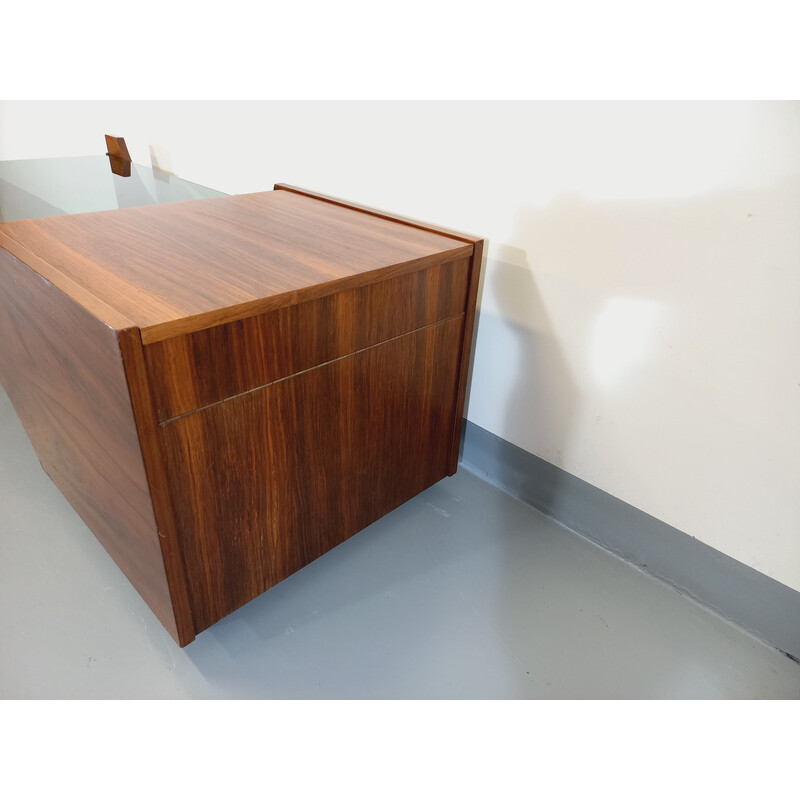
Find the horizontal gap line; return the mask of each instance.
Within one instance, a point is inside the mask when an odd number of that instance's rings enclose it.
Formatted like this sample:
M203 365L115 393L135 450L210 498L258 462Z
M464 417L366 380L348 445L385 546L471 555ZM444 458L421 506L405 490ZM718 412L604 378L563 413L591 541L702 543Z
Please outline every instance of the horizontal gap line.
M250 389L169 418L156 424L161 427L182 418L205 410L290 379L306 373L351 357L399 339L427 329L459 318L464 316L464 312L428 324L407 332L329 360L292 374L266 383Z

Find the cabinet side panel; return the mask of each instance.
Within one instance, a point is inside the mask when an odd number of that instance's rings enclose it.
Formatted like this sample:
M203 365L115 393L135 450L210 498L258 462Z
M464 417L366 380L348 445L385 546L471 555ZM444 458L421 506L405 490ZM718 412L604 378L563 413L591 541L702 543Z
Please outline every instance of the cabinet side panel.
M177 633L145 471L116 331L88 313L85 309L9 253L0 248L0 378L45 470L173 637Z
M459 372L457 396L454 416L451 449L449 475L453 475L457 472L465 400L473 346L474 324L476 313L477 297L483 263L483 257L485 240L478 240L475 244L469 270L469 285L467 297L463 338L459 360Z
M175 516L182 544L196 631L204 629L445 476L448 471L463 322L463 314L168 422L161 426L168 463Z

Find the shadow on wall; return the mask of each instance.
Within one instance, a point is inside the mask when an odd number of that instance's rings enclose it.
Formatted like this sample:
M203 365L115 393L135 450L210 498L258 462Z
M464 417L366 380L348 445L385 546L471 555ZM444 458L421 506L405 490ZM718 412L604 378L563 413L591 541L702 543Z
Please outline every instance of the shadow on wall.
M480 308L477 316L469 388L473 389L473 380L480 380L482 400L494 396L503 409L498 408L495 418L501 420L501 429L491 431L507 441L532 439L541 429L548 429L548 452L538 455L556 463L568 447L579 400L576 386L535 280L526 252L518 248L500 246L490 249L491 257L487 259L484 276L489 285L481 284L479 298L483 298L487 287L494 299L494 309ZM470 394L467 394L464 416L468 416ZM475 424L482 424L479 416Z
M521 207L510 235L517 247L490 246L469 399L469 419L494 434L790 586L796 586L800 555L796 535L799 505L792 501L800 484L797 348L800 336L797 214L800 209L800 177L788 177L767 185L722 190L700 196L654 200L596 201L569 194L556 197L547 205Z

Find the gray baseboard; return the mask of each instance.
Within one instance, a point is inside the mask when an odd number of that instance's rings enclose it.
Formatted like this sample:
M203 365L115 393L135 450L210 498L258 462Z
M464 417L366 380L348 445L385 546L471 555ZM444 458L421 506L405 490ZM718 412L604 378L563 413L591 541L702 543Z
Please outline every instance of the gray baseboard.
M661 579L796 660L800 660L800 593L714 549L696 539L466 420L463 427L461 464L474 473L612 552Z

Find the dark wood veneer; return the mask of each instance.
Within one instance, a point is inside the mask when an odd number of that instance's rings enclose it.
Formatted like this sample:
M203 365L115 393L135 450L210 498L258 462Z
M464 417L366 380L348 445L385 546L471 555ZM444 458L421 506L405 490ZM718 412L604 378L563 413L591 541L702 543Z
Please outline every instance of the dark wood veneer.
M104 309L110 307L141 329L144 344L348 289L440 262L445 252L453 259L472 255L472 246L456 240L285 191L259 193L3 223L4 235L52 266L59 282L65 278L84 293L83 302L102 319Z
M46 470L180 645L188 644L197 633L456 469L483 240L293 187L278 185L273 192L0 224L0 376Z
M158 419L163 421L321 364L429 324L465 312L470 260L461 259L346 291L150 344L144 347Z
M168 457L173 506L181 536L197 630L202 630L448 474L452 415L456 401L458 360L464 315L457 316L168 422L161 428Z
M117 332L88 313L85 309L4 250L0 251L0 379L33 445L42 466L143 597L168 631L177 638L177 630L150 495L124 370Z

